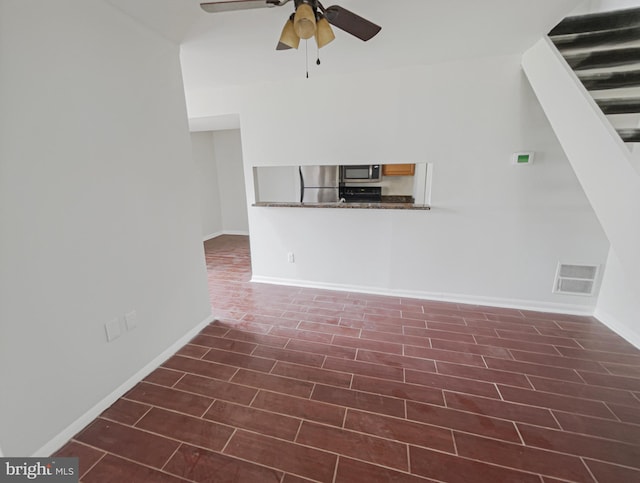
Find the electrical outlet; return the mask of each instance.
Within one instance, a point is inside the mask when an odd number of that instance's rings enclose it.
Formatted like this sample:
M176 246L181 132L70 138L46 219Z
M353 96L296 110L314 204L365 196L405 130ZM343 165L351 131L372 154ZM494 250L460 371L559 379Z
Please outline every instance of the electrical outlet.
M107 341L110 342L119 337L120 337L121 333L120 322L118 318L114 318L105 324L105 329Z
M289 252L287 256L287 259L289 263L295 263L295 259L294 254L293 252Z
M135 309L125 314L125 324L127 331L130 331L137 327L138 323L137 313Z

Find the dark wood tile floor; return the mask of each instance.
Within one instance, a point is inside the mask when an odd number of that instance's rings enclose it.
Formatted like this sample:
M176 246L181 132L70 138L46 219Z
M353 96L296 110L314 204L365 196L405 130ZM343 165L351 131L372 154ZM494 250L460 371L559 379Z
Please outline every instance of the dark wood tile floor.
M312 481L350 483L443 481L448 482L640 482L640 351L592 318L289 287L251 284L247 237L223 236L205 243L212 304L218 319L70 441L58 454L79 456L83 482L297 482Z

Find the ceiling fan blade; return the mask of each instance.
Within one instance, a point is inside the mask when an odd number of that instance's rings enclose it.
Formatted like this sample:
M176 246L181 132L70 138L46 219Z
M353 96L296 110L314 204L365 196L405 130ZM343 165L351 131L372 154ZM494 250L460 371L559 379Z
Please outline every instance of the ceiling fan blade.
M324 13L329 23L362 40L367 41L376 35L381 29L381 27L340 6L334 5L325 9Z
M278 42L278 44L276 48L276 50L287 50L293 48L289 46L282 42Z
M200 3L201 8L208 13L214 13L239 10L281 6L290 1L291 0L217 0L219 1L204 2Z

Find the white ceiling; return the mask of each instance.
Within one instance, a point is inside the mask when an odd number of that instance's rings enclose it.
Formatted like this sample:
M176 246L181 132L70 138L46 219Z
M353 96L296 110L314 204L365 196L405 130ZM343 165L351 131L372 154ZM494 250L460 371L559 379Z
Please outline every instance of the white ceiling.
M336 40L321 50L322 66L315 66L316 49L314 40L309 41L309 71L311 76L341 75L361 71L374 71L419 64L430 64L475 57L522 53L572 10L584 2L580 0L330 0L324 6L336 3L382 26L381 33L366 43L335 28ZM181 58L186 91L305 77L305 48L302 40L299 50L279 51L274 50L283 24L293 10L293 2L281 7L208 14L200 9L198 0L106 0L111 4L173 41L181 43Z

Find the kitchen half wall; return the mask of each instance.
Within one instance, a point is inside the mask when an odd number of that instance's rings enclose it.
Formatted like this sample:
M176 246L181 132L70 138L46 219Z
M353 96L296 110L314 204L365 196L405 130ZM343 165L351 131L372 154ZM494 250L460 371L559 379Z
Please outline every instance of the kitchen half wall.
M592 313L597 298L551 293L558 262L597 265L605 264L609 244L520 67L520 56L506 56L391 70L375 74L313 79L187 93L191 117L227 114L235 108L240 115L244 167L249 205L253 204L252 166L403 162L433 162L431 212L386 212L379 210L314 210L256 207L248 208L254 280L304 285L547 310ZM535 151L535 163L527 166L512 165L512 154L521 151ZM295 263L288 263L289 252L295 253Z

